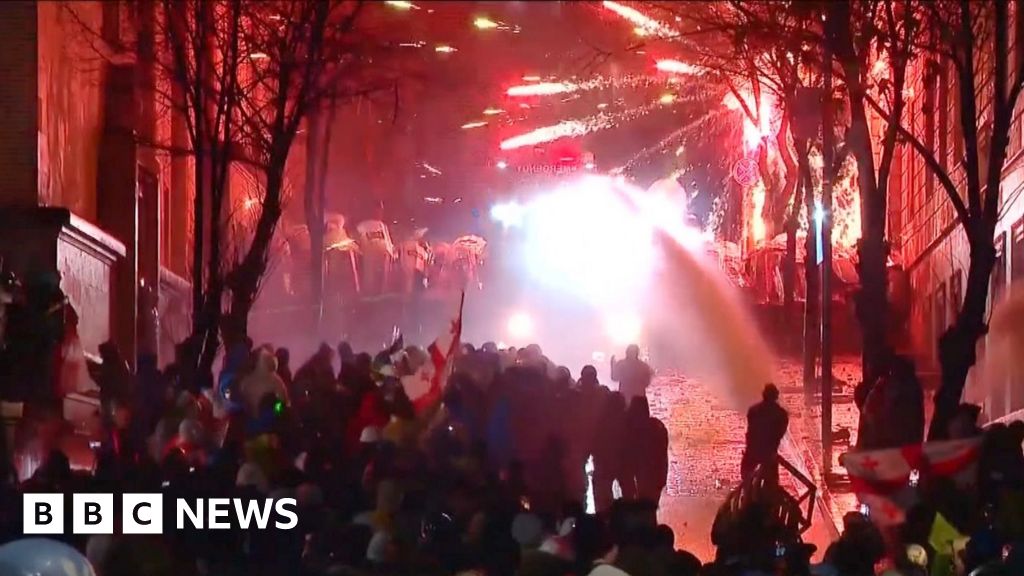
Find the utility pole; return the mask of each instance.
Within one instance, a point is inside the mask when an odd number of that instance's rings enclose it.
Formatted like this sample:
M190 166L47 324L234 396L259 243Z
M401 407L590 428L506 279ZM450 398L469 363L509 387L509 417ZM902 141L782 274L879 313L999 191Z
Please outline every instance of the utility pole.
M832 218L833 166L834 159L832 95L832 46L834 21L829 9L825 23L823 66L822 136L823 175L822 184L822 212L820 223L822 237L821 290L821 306L820 310L821 324L821 433L823 448L823 474L827 480L832 471L832 371L831 318L832 248L831 236Z

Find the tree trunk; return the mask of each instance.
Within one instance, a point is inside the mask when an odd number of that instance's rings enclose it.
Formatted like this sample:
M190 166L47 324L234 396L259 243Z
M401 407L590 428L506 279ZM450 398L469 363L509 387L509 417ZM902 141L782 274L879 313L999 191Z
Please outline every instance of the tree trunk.
M815 198L808 155L808 145L805 140L798 150L798 163L803 191L803 196L809 227L805 242L805 261L804 265L806 292L803 334L803 377L805 394L809 395L813 393L816 376L817 353L820 345L820 334L818 316L818 304L819 300L816 240L814 226Z
M862 63L854 45L852 18L849 1L830 3L835 19L835 53L845 72L850 108L850 126L847 141L851 152L856 159L861 200L861 240L858 246L860 289L857 299L856 311L862 333L863 363L864 380L870 388L879 374L879 367L888 349L887 312L887 245L885 237L887 201L885 184L879 181L888 176L877 173L866 112L865 87L861 81Z
M979 226L969 236L971 249L964 302L955 322L939 339L939 358L941 370L940 388L934 400L934 411L928 434L929 441L948 439L948 425L960 402L970 369L976 362L976 342L986 334L986 310L991 275L996 262L995 247L990 226Z
M308 118L304 204L305 214L310 241L310 285L312 304L312 322L315 333L319 333L320 325L323 315L324 221L323 205L320 201L318 169L321 155L326 153L321 147L322 117L320 111L313 109Z
M243 259L228 275L228 284L231 294L231 304L229 312L223 316L222 331L225 347L245 340L248 335L248 318L257 296L261 280L266 271L270 248L282 212L281 201L281 191L283 186L285 159L282 154L271 158L269 164L271 168L267 173L267 183L259 217L250 246Z

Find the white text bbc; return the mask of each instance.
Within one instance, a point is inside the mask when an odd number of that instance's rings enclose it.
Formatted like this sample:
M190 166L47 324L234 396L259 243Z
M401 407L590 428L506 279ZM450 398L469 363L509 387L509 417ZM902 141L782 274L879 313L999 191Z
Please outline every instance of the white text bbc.
M196 499L177 498L174 505L176 530L197 529L266 529L271 527L282 530L294 529L298 525L297 504L295 498L265 499L214 498ZM124 534L162 534L164 530L164 495L157 493L124 493L122 497L120 532ZM88 494L72 494L72 534L114 534L116 513L113 494ZM23 497L23 534L64 534L65 495L58 493L25 493Z

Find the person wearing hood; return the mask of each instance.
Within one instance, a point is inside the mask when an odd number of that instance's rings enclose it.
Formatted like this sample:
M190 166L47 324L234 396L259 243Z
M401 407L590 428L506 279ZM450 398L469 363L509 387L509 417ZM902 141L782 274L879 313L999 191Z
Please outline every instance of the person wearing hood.
M287 389L283 381L277 373L277 361L275 356L267 350L259 350L254 370L242 379L240 389L245 408L250 417L255 417L259 415L260 401L268 394L273 394L287 405L290 403Z

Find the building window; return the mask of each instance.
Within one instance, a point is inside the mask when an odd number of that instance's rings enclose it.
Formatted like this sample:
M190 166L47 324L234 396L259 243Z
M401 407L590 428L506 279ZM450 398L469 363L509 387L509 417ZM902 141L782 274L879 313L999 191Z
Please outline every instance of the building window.
M930 154L934 155L936 151L936 120L935 116L937 80L937 66L934 61L926 62L923 82L924 86L924 92L921 104L921 112L923 124L924 144ZM935 177L931 168L927 168L924 176L925 200L930 199L934 192L934 185Z
M998 235L995 241L996 259L994 268L992 274L990 288L990 309L998 304L1005 290L1006 280L1006 260L1005 256L1006 246L1006 235L1005 232Z
M1012 244L1010 249L1011 265L1011 281L1016 281L1024 276L1024 216L1013 225L1011 230Z
M938 100L938 160L942 169L948 173L949 169L949 164L948 159L949 153L949 134L950 112L949 107L950 87L948 66L941 64L938 68L938 92L937 96Z
M958 316L962 303L962 282L963 274L962 270L955 270L950 280L950 302L951 318L954 318Z
M934 314L933 335L932 341L936 341L944 333L947 327L947 306L946 287L945 283L940 283L934 294L934 305L933 310Z

